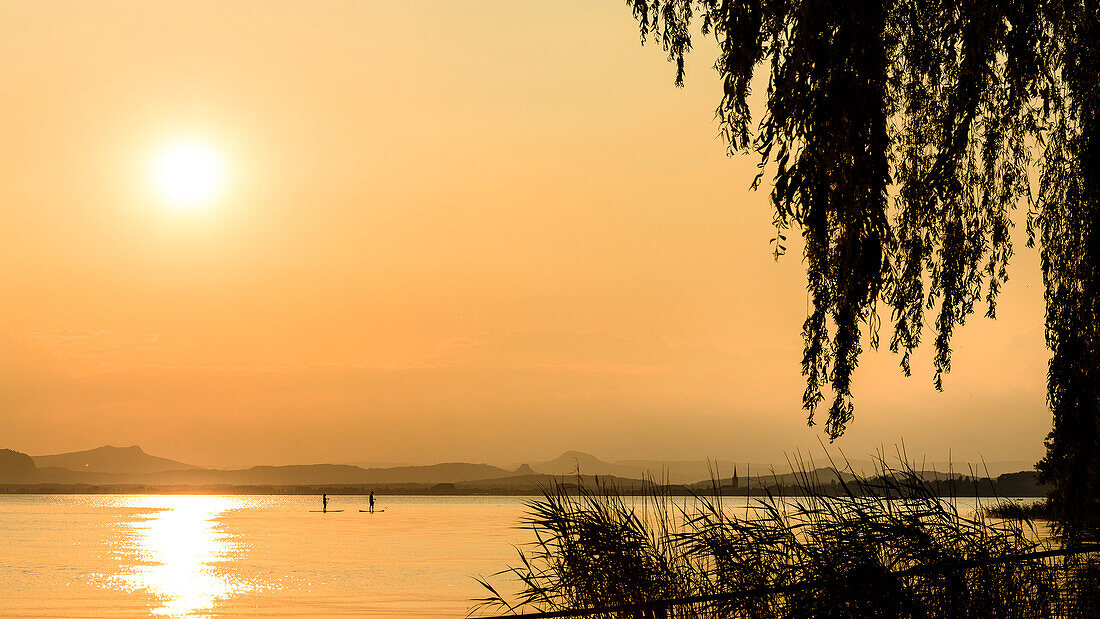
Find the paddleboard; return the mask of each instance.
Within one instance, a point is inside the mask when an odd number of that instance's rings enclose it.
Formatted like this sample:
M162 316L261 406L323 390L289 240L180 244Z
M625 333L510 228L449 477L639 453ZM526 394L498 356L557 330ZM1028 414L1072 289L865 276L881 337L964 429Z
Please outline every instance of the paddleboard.
M345 510L340 509L338 510L310 510L310 512L315 513L336 513L344 511Z
M373 513L377 513L383 512L386 510L384 509L375 509ZM362 513L372 513L368 510L360 509L359 512Z

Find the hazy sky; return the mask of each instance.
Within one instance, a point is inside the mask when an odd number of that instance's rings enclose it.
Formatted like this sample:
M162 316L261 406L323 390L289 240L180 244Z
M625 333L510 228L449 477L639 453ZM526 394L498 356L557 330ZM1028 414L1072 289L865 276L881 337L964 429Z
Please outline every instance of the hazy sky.
M333 461L530 461L578 448L606 458L782 460L784 452L816 445L823 433L803 422L800 329L807 305L800 247L776 264L770 255L771 215L765 192L749 192L755 157L727 158L712 114L719 97L711 44L700 43L688 66L688 88L678 90L660 49L640 46L635 23L622 0L557 2L273 2L27 2L0 2L0 200L4 211L0 263L0 446L38 454L134 443L157 455L217 465ZM854 457L904 440L910 453L937 459L1035 460L1047 430L1041 277L1018 226L1018 254L995 323L976 317L956 336L953 369L942 395L933 391L928 350L918 356L913 379L904 379L890 353L865 354L855 382L856 419L838 446ZM194 209L177 209L152 187L150 170L160 149L181 139L203 142L224 158L224 191Z

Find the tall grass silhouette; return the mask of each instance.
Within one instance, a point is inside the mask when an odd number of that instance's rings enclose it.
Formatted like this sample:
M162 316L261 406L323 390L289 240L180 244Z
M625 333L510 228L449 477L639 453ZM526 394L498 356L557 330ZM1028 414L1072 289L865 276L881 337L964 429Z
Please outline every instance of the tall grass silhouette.
M981 509L960 512L954 499L937 496L931 484L909 466L889 467L880 461L875 475L842 482L841 496L826 496L823 486L800 465L799 497L767 494L733 506L719 494L716 479L713 496L671 497L656 483L648 497L624 497L608 482L590 486L555 483L531 503L522 525L533 530L536 541L519 551L519 563L495 575L518 580L519 592L509 600L487 579L479 579L487 592L470 614L563 611L635 606L586 616L778 619L827 617L988 618L1100 617L1100 554L1059 555L1059 546L1026 518L992 518ZM694 598L692 603L665 604L661 601Z

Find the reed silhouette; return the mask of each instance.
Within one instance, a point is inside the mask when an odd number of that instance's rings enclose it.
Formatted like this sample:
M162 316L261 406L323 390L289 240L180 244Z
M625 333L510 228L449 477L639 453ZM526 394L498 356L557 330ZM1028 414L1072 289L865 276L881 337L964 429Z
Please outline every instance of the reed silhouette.
M509 600L487 579L480 580L488 593L470 612L560 612L561 616L632 617L746 618L909 617L938 618L979 617L1044 618L1095 617L1100 610L1100 550L1069 554L1025 518L993 519L978 510L972 514L960 510L955 502L938 497L932 487L911 467L883 467L873 478L855 477L842 496L828 496L809 474L803 475L797 497L766 494L748 504L730 505L719 496L701 496L689 501L656 492L642 499L622 496L608 483L595 490L554 485L530 504L524 525L534 530L536 542L519 550L519 563L496 576L517 579L521 592Z

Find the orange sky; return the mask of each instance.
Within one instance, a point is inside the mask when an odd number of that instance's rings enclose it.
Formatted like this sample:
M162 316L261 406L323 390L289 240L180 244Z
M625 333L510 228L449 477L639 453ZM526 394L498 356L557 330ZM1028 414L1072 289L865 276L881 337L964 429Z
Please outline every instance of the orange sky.
M800 329L807 305L798 247L778 264L770 259L771 215L764 192L749 192L755 157L726 158L712 113L720 95L709 44L698 44L683 91L672 87L673 70L658 49L640 47L635 24L622 1L524 2L103 2L11 2L0 4L0 194L5 216L0 254L0 376L0 445L36 454L133 443L161 456L214 465L365 460L400 462L541 460L575 448L604 457L781 461L785 452L817 445L821 432L803 422ZM1042 292L1036 257L1017 234L1018 254L994 324L976 317L958 336L945 394L934 392L927 349L905 380L888 352L866 355L856 379L856 420L838 445L854 458L904 439L909 451L938 459L1035 460L1047 429ZM175 211L149 189L148 168L157 148L176 138L200 138L223 152L228 168L224 196L203 209Z

